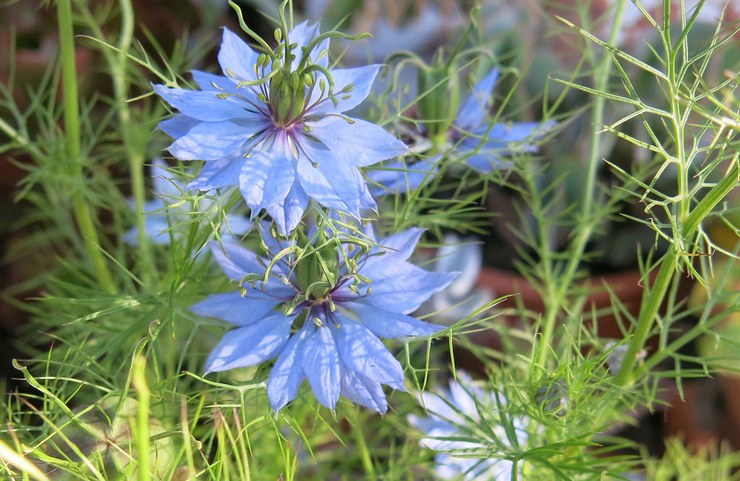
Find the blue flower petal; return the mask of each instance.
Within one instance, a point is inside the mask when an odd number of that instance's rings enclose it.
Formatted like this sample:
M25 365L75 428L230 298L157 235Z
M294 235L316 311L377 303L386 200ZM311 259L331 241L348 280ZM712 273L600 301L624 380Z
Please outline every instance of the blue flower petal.
M202 301L190 307L190 311L200 316L216 318L240 326L248 326L260 322L269 316L274 315L276 306L287 300L271 293L267 294L256 289L248 289L247 296L243 296L238 292L213 294Z
M187 189L191 190L195 189L203 191L209 191L224 187L239 186L239 177L244 160L243 155L237 154L226 158L213 161L206 162L197 177L187 185Z
M338 351L329 327L324 326L316 329L308 338L305 343L303 353L303 368L310 385L318 401L325 406L333 410L340 394L341 382L341 372Z
M311 135L323 143L339 158L346 159L357 167L365 167L387 159L393 158L408 152L406 145L380 127L372 123L357 119L352 119L352 124L342 118L332 117L325 117L318 121L307 123L310 128Z
M145 231L148 238L156 245L166 245L170 244L173 235L171 232L171 227L166 216L157 214L148 217L145 221Z
M490 127L482 126L472 130L475 135L482 136L486 136L486 141L491 141L506 144L510 142L521 143L527 140L533 141L545 133L548 128L549 123L544 125L537 122L517 122L504 124L503 123L495 124ZM480 143L481 139L470 139L476 140Z
M267 394L272 408L276 413L289 402L295 398L298 392L300 385L305 377L302 363L304 346L306 340L311 333L308 329L304 328L292 336L280 354L271 371L267 383Z
M477 171L483 174L489 174L495 170L507 169L512 167L512 163L503 158L490 154L486 155L480 154L475 154L465 158L466 164Z
M240 125L227 121L219 122L204 122L194 127L185 135L177 139L168 149L174 156L181 160L200 160L211 161L220 159L243 152L243 147L252 135L262 130L261 122L252 122L245 125Z
M340 113L348 111L355 107L364 101L370 93L372 85L380 68L380 65L371 65L361 67L346 69L332 69L331 72L334 82L334 91L339 104L335 107L332 101L325 101L309 111L307 115L311 116L322 113ZM351 83L353 85L352 90L347 94L337 94Z
M340 307L346 309L345 315L356 318L360 321L375 335L382 338L391 338L411 336L428 336L445 329L445 326L441 326L418 320L410 316L396 312L392 312L359 302L343 302Z
M429 272L405 262L395 262L393 263L378 263L360 270L360 273L373 281L371 285L371 293L364 298L365 302L381 309L392 304L395 310L405 313L413 312L417 308L434 293L444 288L455 278L456 274L437 273Z
M263 243L269 253L276 254L286 249L296 246L297 243L295 239L289 238L273 237L272 232L273 224L266 220L264 220L258 224L258 230ZM284 257L286 263L292 265L295 261L295 254L291 252ZM286 266L287 269L284 273L293 278L294 273L292 268ZM281 263L277 263L273 268L281 269L284 265Z
M262 116L244 109L250 105L233 97L218 98L219 93L212 91L197 91L166 87L162 85L153 85L155 92L173 107L188 116L201 121L214 122L240 118L256 120Z
M201 71L197 70L191 71L193 79L201 90L206 91L215 91L236 93L248 96L251 98L253 97L252 92L246 89L238 89L232 80L226 77Z
M404 160L389 162L384 163L381 167L367 172L368 179L378 185L371 185L370 189L373 196L378 197L386 195L393 195L409 193L419 188L432 180L437 173L438 169L436 164L439 159L439 155L436 158L424 159L418 161L410 165Z
M248 274L259 274L263 273L265 269L264 265L259 262L258 256L254 253L242 247L233 241L225 241L220 244L216 242L211 242L211 251L214 258L229 279L233 280L240 281Z
M283 201L273 205L265 207L277 225L279 233L286 236L297 227L302 218L308 203L309 198L303 190L299 182L294 182L292 187Z
M387 411L387 401L384 393L381 384L365 377L355 372L349 371L343 373L341 381L341 394L350 400L358 404L383 414Z
M494 169L502 169L511 167L512 163L505 158L514 152L534 152L538 149L535 144L527 142L537 140L556 124L553 122L546 122L542 124L535 122L523 122L510 124L495 124L489 128L484 126L474 129L472 133L478 136L465 138L458 146L458 155L464 157L467 164L473 168L483 173L489 173ZM465 152L472 152L472 154L465 156Z
M247 204L254 213L265 207L277 204L285 200L294 182L295 176L295 169L292 162L284 156L277 153L273 155L263 152L255 152L250 156L246 158L242 166L239 181L240 190Z
M486 117L492 100L492 90L498 78L498 71L495 67L488 75L475 86L472 93L459 108L455 122L455 126L464 131L468 131L484 123Z
M218 61L225 76L233 80L233 82L238 83L245 80L250 81L256 80L256 75L254 68L259 54L253 50L238 36L227 28L224 29L221 46L218 55Z
M297 169L301 186L308 196L312 198L325 207L333 208L350 214L359 218L362 194L366 187L363 180L354 167L344 159L340 159L327 150L320 149L318 145L310 141L304 141L301 146L306 155L299 159Z
M379 246L372 249L370 254L380 254L378 255L370 255L365 263L363 269L367 269L378 264L408 260L413 253L418 242L425 229L419 228L412 228L389 236L378 242ZM392 262L388 256L394 256Z
M307 46L314 38L318 36L320 32L318 23L310 24L306 20L289 31L289 40L291 44L296 43L296 47L293 51L296 57L291 65L291 70L297 68L303 54L303 48ZM318 58L321 52L329 48L330 39L327 38L311 50L309 54L312 63L317 64L325 68L328 68L328 55L324 55L321 59Z
M235 329L227 332L211 353L206 362L206 373L214 372L255 365L273 357L281 350L288 340L293 319L286 317L281 313L277 313L259 322Z
M239 236L243 235L250 231L253 226L253 223L245 217L241 215L227 214L225 218L227 222L221 227L221 232Z
M178 138L187 134L190 130L201 122L198 120L183 114L175 114L174 116L159 123L158 128L168 135L173 138Z
M374 334L361 324L346 317L336 311L335 315L339 321L339 326L330 330L334 336L342 364L349 369L377 382L390 385L394 387L400 386L403 388L404 378L403 369L397 359L391 355L385 346Z

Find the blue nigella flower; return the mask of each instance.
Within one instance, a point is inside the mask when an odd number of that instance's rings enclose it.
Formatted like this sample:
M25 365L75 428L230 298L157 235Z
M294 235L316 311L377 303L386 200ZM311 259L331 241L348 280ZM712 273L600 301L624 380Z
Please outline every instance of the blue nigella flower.
M235 34L225 28L218 58L224 76L193 70L193 77L201 90L188 90L155 85L154 90L180 113L160 124L162 130L176 140L168 149L177 158L183 160L204 160L205 164L200 174L188 187L206 190L238 185L254 216L264 208L271 215L284 235L293 230L300 221L310 199L325 207L348 213L359 218L361 208L376 208L359 169L399 155L407 150L403 143L377 125L343 115L367 98L380 66L375 65L346 69L330 69L327 53L330 39L319 36L318 27L304 22L286 33L275 51L258 54Z
M412 134L416 141L410 149L422 155L417 159L404 158L388 162L368 172L368 177L374 184L371 188L371 193L376 197L389 194L406 193L417 189L432 180L439 170L440 162L446 162L448 158L463 159L470 167L484 174L490 173L494 170L508 168L511 164L507 157L516 152L535 152L538 148L532 142L538 139L556 124L553 120L542 123L533 122L501 123L492 124L489 120L489 110L492 99L492 91L498 77L498 70L494 69L475 86L472 92L459 107L455 119L446 134L446 143L442 153L431 156L424 156L424 152L432 147L432 143L427 139ZM427 130L423 129L422 133L429 135Z
M430 335L442 330L440 326L420 321L409 315L434 293L452 281L454 274L428 272L407 262L421 234L422 229L412 229L381 240L378 246L365 251L352 244L343 244L339 250L330 244L328 255L323 249L322 265L332 265L331 255L335 255L336 276L322 288L316 279L305 275L312 260L293 255L282 255L265 275L267 260L233 242L213 247L213 253L224 272L243 286L243 291L212 295L190 308L197 314L221 319L239 327L226 333L207 359L206 372L223 371L257 364L278 357L267 381L267 395L275 413L296 397L303 380L307 379L318 401L333 410L340 394L356 403L382 413L388 409L382 385L405 391L403 368L379 339ZM296 246L263 233L271 258L277 253Z
M527 420L521 417L507 418L510 430L504 428L502 419L508 417L502 414L508 400L502 395L478 386L465 372L457 371L457 381L451 381L447 390L443 388L434 393L426 392L421 393L421 401L430 415L426 418L410 415L409 422L425 434L420 443L426 447L439 452L435 457L436 473L440 479L490 480L503 481L512 479L513 464L509 459L491 457L491 450L504 451L508 448L514 450L527 442ZM495 437L495 442L488 438Z
M465 162L474 169L483 173L489 173L496 169L508 168L511 163L505 158L515 152L535 152L538 148L531 142L541 137L544 133L555 125L555 121L548 121L544 123L532 122L501 123L491 124L488 120L488 113L492 98L492 91L498 78L499 72L495 67L489 74L476 84L472 92L460 106L448 136L451 143L456 146L454 153L457 157L465 158Z
M196 211L196 207L191 202L181 201L182 194L186 189L184 182L179 181L167 170L167 166L162 159L157 158L153 161L150 171L155 199L145 202L143 208L145 219L144 229L147 236L156 245L166 245L170 243L171 237L179 237L178 232L172 232L172 221L185 220ZM227 235L242 235L250 230L252 223L244 217L232 214L226 214L226 221L221 228L221 233ZM138 231L136 226L123 234L123 241L132 246L138 246ZM211 199L202 199L197 206L197 211L208 212L216 206L216 201ZM131 199L131 208L135 210L135 205Z

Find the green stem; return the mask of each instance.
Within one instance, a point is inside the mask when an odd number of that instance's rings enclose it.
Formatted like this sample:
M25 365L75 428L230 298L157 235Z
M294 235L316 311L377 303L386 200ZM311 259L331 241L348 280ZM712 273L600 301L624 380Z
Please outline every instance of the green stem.
M589 151L586 180L581 207L581 224L571 245L570 254L563 275L550 278L557 283L557 288L553 290L550 286L544 300L545 308L540 339L535 354L534 364L544 367L552 342L558 317L564 297L571 288L588 242L594 230L593 208L597 172L600 161L599 155L601 144L600 132L602 128L605 103L605 96L596 96L591 113L591 143ZM606 53L594 70L597 72L594 82L595 91L606 92L612 67L612 58ZM621 28L626 0L618 0L615 5L612 27L608 41L608 45L614 45ZM553 270L548 268L548 273Z
M81 155L79 107L72 13L70 0L58 0L57 6L60 42L60 51L62 67L64 117L67 154L67 166L72 178L84 182L83 165ZM71 188L71 196L73 211L89 257L92 262L97 280L103 289L111 293L116 293L116 287L103 255L99 241L92 211L84 196L83 192L79 187Z
M660 261L660 269L653 285L646 293L643 299L638 317L636 330L615 380L618 385L630 384L638 353L645 345L674 274L676 262L680 253L681 247L674 244ZM684 224L683 238L687 239L694 235L702 221L737 185L740 178L740 165L736 154L733 160L733 166L725 177L711 189L709 193L700 201L687 217L687 221Z
M43 153L33 143L29 141L28 137L24 135L1 118L0 119L0 130L4 132L10 139L18 144L20 148L24 149L34 157L37 159L43 157Z
M152 449L150 445L150 424L149 415L151 394L146 381L146 359L142 356L135 358L132 368L132 383L137 395L136 437L134 441L137 448L137 476L139 481L149 481L151 478L150 467L150 452Z
M144 208L145 200L145 182L143 172L143 166L145 158L145 151L136 140L133 130L136 126L132 125L131 114L127 101L128 93L128 85L126 72L128 52L133 38L134 24L134 13L130 0L120 0L121 20L121 35L118 44L118 55L109 57L114 93L123 141L129 163L132 191L135 204L137 236L139 247L139 268L145 283L150 283L154 277L155 267L150 240L146 233Z
M594 228L590 223L582 226L579 230L570 250L571 253L564 272L559 276L553 276L548 286L548 290L544 300L545 310L542 323L542 330L535 355L535 364L544 368L547 355L551 350L551 345L559 312L561 312L564 300L572 287L583 253ZM554 281L558 287L552 290L551 286Z
M601 144L601 133L606 97L598 94L594 100L591 116L591 142L588 159L586 185L583 192L582 209L582 215L586 219L590 216L593 203L595 185L598 167L600 163L599 155ZM606 92L612 68L612 59L610 55L605 53L596 69L594 89L599 92ZM615 5L612 27L608 41L608 45L614 45L620 32L626 0L618 0Z
M663 45L668 55L667 69L668 91L670 99L673 133L676 151L674 159L665 159L677 163L677 206L676 223L673 242L670 249L660 261L660 269L654 285L643 297L635 332L615 382L621 386L632 382L637 355L646 343L675 271L680 256L685 254L684 249L688 240L692 238L706 216L738 185L738 154L734 156L728 175L710 189L709 193L691 210L688 171L684 137L688 111L683 113L680 99L680 89L681 79L676 69L679 51L685 52L685 42L680 40L676 45L672 45L670 34L670 2L664 1L665 13L663 37Z
M649 335L669 287L675 271L676 253L675 249L671 249L660 261L660 267L654 283L643 295L636 329L624 358L621 368L615 379L616 385L624 385L629 382L637 354L643 347Z
M665 47L668 52L667 73L669 94L671 101L671 113L675 146L675 162L677 165L677 185L678 211L677 222L679 226L687 220L690 205L689 182L686 163L684 127L685 122L683 118L680 97L680 80L677 75L676 69L677 53L670 45L670 26L665 24Z
M369 480L373 480L377 479L371 455L364 437L362 426L362 422L357 408L352 407L350 410L350 414L349 419L356 442L360 453L363 466L366 475L365 479Z

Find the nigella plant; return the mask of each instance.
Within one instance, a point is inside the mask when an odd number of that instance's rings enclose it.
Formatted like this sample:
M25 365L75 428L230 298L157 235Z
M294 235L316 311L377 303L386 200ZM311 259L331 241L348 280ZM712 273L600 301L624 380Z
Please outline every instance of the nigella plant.
M457 371L457 380L450 381L449 389L441 388L434 392L424 392L420 394L422 406L429 412L429 417L409 416L410 423L423 432L422 445L438 452L435 457L435 472L440 479L491 480L504 481L518 478L514 473L519 473L521 469L506 457L522 450L522 446L528 441L528 418L508 416L507 399L502 394L486 389L462 371Z
M320 34L317 26L304 22L289 30L284 26L274 31L278 46L272 50L263 39L253 35L264 51L258 54L233 32L225 28L218 58L223 76L193 70L193 78L201 90L191 90L155 85L154 90L179 113L160 124L160 129L175 139L168 151L181 160L201 160L206 162L198 176L188 187L207 191L223 187L238 185L254 216L264 209L272 216L282 234L290 233L299 223L311 199L322 206L360 217L360 209L374 209L375 205L359 169L404 153L407 147L392 135L373 123L344 115L367 97L380 66L376 65L345 69L329 68L328 50L331 37L345 36L336 32Z
M277 357L267 382L267 393L271 406L276 412L297 396L300 385L306 378L321 405L334 409L340 395L356 403L382 413L388 409L382 385L405 391L403 368L379 339L433 335L444 327L417 320L409 315L434 293L442 289L452 281L454 274L429 272L415 266L408 261L422 233L422 229L411 229L388 237L376 243L370 230L366 234L374 247L359 247L354 241L337 243L319 228L299 245L295 240L284 241L272 236L267 228L262 228L262 238L268 249L267 256L263 257L232 242L215 245L212 250L215 258L229 278L240 283L241 291L212 295L190 308L197 314L221 319L238 327L226 333L207 359L206 372L213 372L255 365Z

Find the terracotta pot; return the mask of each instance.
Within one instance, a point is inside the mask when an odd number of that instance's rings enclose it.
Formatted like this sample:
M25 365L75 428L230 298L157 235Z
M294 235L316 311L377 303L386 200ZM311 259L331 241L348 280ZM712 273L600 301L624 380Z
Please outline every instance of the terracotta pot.
M612 302L610 292L618 298L631 314L636 316L639 311L643 290L640 271L634 270L592 277L580 284L579 288L586 288L592 291L588 296L584 307L585 317L590 317L591 309L600 311L611 310ZM488 268L483 268L479 274L477 283L479 287L487 290L496 297L511 295L496 307L505 308L515 308L520 301L529 311L540 313L544 311L544 303L539 293L524 277L516 273ZM598 329L599 335L606 338L622 338L622 332L617 324L617 320L613 314L607 313L599 317Z
M667 400L670 405L665 409L664 422L664 438L679 437L687 447L693 450L697 450L717 443L720 438L720 427L725 421L720 422L721 413L718 408L718 386L715 380L708 378L691 380L683 384L683 397L679 394L677 389L672 392Z
M597 325L599 337L618 339L623 338L623 327L617 317L613 314L611 294L616 296L632 316L637 316L640 308L643 291L643 284L640 272L635 270L595 276L578 284L579 288L586 288L592 291L588 296L583 307L584 319L590 322L591 312L596 311L600 314ZM488 292L492 298L510 296L495 306L495 310L514 309L520 304L533 313L544 313L544 304L541 296L526 278L516 273L484 267L478 274L477 287ZM500 336L494 330L486 330L471 334L468 339L477 345L501 351L502 346ZM455 357L466 369L482 372L483 367L475 356L463 349L456 349ZM516 316L501 315L496 319L508 327L522 327L521 320ZM687 294L691 284L681 287L679 295ZM655 342L648 343L648 349L655 346ZM622 315L622 322L626 321Z
M723 399L723 412L721 416L723 420L720 425L721 427L721 433L724 438L729 439L736 450L740 450L740 374L732 373L718 373L716 377Z
M22 108L26 107L29 101L28 90L37 89L46 72L58 59L58 31L51 30L25 34L37 37L34 47L17 47L12 60L9 56L11 52L7 48L0 52L0 82L7 85L11 79L10 63L14 62L14 69L12 78L14 87L13 94L14 101ZM94 52L88 48L78 47L75 51L75 58L77 69L78 84L81 94L86 93L92 84L92 74L94 62ZM10 32L0 32L0 42L10 46ZM57 94L61 100L61 86L59 86Z

